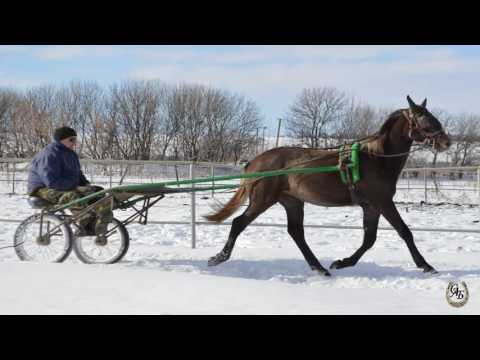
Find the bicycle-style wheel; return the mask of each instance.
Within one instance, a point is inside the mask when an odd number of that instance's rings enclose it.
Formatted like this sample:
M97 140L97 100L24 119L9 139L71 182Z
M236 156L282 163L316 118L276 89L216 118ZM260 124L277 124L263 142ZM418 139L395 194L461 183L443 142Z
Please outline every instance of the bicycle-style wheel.
M67 258L72 249L72 240L73 236L70 228L59 216L48 214L41 216L41 214L35 214L24 220L17 228L14 235L14 246L17 256L23 261L50 263L61 262Z
M73 248L78 258L83 262L89 264L112 264L121 260L127 252L129 245L129 236L127 230L122 222L114 218L108 227L105 239L100 239L95 236L84 236L75 238L73 242Z

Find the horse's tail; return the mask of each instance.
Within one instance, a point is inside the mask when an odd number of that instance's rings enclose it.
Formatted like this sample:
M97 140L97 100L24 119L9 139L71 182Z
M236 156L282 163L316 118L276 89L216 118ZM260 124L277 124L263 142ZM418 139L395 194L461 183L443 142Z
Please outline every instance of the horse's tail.
M244 183L246 182L241 180L240 187L236 192L232 198L228 202L228 203L215 213L207 215L203 217L209 221L210 221L219 223L231 216L245 201L248 194L248 190Z

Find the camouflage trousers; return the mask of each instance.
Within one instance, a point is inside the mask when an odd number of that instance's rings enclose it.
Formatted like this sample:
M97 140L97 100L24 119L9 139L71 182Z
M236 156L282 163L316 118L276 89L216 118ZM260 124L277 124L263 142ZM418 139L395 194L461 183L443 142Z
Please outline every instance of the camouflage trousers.
M107 202L102 202L95 206L92 211L86 214L82 218L78 220L78 223L84 230L92 232L94 231L97 235L106 233L108 225L113 220L113 214L110 202L106 201ZM74 190L68 191L60 191L46 187L38 189L34 195L56 205L65 204L93 193L100 190L87 187L79 187ZM79 214L83 209L101 198L97 198L85 205L72 206L70 209L73 215Z

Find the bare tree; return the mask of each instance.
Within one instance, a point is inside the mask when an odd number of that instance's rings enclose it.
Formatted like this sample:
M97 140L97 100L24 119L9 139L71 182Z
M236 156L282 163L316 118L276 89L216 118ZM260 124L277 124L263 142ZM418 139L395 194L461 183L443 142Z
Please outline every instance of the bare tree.
M110 96L110 111L115 141L124 159L135 159L146 160L150 159L150 153L155 131L157 110L159 101L158 93L154 89L152 82L136 81L124 82L119 86L114 85L111 89Z
M161 159L166 159L167 155L167 151L171 148L180 130L179 118L175 116L176 108L176 88L167 86L157 82L154 86L154 90L157 94L158 98L158 103L155 122L156 121L155 131L152 144L152 151L154 156Z
M55 111L54 92L54 88L50 86L44 86L31 89L19 97L12 114L9 132L10 137L9 142L11 146L13 154L17 157L23 157L32 156L44 147L51 141L51 137L53 130L53 115Z
M437 109L432 109L431 112L442 124L443 128L447 130L447 132L448 132L454 120L454 115L453 115L442 109L435 108ZM424 150L428 153L432 153L432 157L429 165L428 166L434 167L437 165L438 159L438 152L432 148L428 147ZM425 161L425 165L429 164L427 163L429 162Z
M199 161L200 156L201 140L207 131L207 123L205 115L203 96L206 89L204 86L195 85L191 86L187 85L182 85L179 92L176 97L178 107L177 111L180 127L180 144L183 154L185 160Z
M82 94L80 108L85 118L84 126L82 130L83 136L83 140L85 147L85 155L94 159L119 159L120 155L117 147L112 145L115 143L114 131L116 127L108 113L107 106L108 99L106 97L102 88L95 83L84 83L82 86Z
M353 99L349 99L349 104L346 106L342 116L338 119L337 123L332 124L335 130L332 135L332 139L336 139L336 145L343 142L348 142L374 134L379 128L384 120L380 118L379 111L369 105L356 104Z
M73 81L57 90L55 95L56 111L54 118L55 126L70 126L76 130L79 140L77 147L77 152L82 155L86 140L87 122L92 115L92 109L99 100L101 96L102 91L96 82L89 82Z
M186 84L170 87L159 82L130 81L110 87L107 92L94 82L73 82L59 88L44 86L29 89L22 93L0 91L0 155L7 152L17 157L33 156L51 141L54 128L61 126L72 126L77 132L80 141L77 150L80 155L95 159L136 159L165 158L173 155L174 159L217 161L235 161L252 152L255 144L255 130L261 126L262 119L258 106L252 101L224 90L203 86Z
M461 114L451 118L451 131L452 145L448 152L449 156L451 156L451 163L455 166L465 166L472 165L478 158L477 150L480 146L480 116L475 114Z
M227 143L230 147L230 153L229 157L236 163L240 160L242 156L248 156L256 146L256 140L254 133L256 129L262 126L263 119L260 113L260 110L256 103L239 98L237 103L235 113L236 114L232 122L233 127L230 131L231 135ZM224 159L219 159L219 161L224 161Z
M289 112L285 117L287 130L290 136L296 139L302 144L311 147L318 147L322 145L321 142L323 139L323 145L327 146L328 137L331 135L329 127L341 117L347 105L347 99L344 93L334 88L328 87L319 87L321 88L304 89L291 106Z
M224 161L231 159L237 163L242 153L246 152L253 144L255 140L253 134L256 128L260 126L261 118L259 110L255 103L246 99L241 96L233 95L227 92L213 89L210 89L206 94L206 117L207 133L204 138L203 151L203 158L214 161Z
M178 130L173 142L174 155L182 156L184 160L190 160L197 161L201 160L216 161L236 160L253 145L254 132L261 122L260 112L256 104L241 96L230 94L229 92L199 85L188 85L184 84L173 88L169 102L169 125Z
M9 149L8 143L9 135L11 127L11 120L14 109L18 100L18 95L14 91L7 89L0 89L0 157L1 157L8 153Z

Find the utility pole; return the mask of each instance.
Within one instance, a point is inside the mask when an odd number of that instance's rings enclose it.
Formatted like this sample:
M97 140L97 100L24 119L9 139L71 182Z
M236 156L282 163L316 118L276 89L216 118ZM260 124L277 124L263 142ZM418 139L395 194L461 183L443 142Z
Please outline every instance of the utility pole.
M265 150L265 133L266 127L263 127L263 132L262 147L262 152L266 151Z
M256 134L255 149L255 155L259 154L258 153L258 149L259 135L259 129L257 126L256 130Z
M279 142L280 132L282 119L280 117L278 120L278 127L277 134L276 143L276 147L280 146L279 145Z

